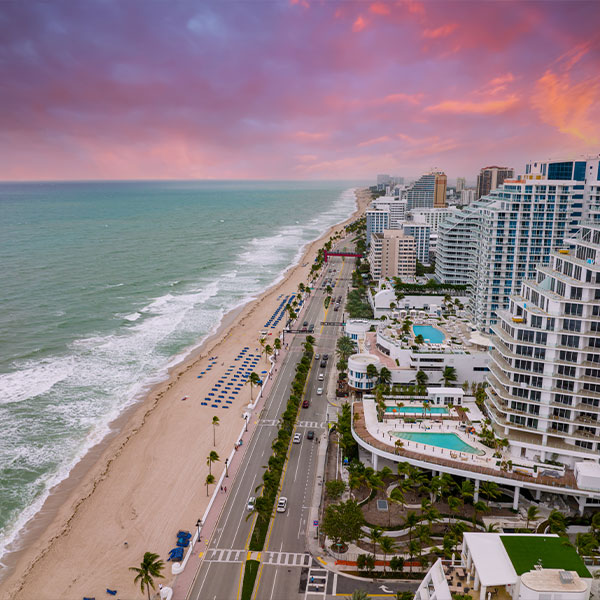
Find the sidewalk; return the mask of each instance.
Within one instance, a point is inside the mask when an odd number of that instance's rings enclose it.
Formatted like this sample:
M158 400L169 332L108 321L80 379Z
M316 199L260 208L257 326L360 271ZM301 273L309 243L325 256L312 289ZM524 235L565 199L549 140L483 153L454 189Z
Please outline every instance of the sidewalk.
M200 533L200 543L196 542L182 572L177 575L172 586L173 592L173 600L184 600L188 593L199 571L205 551L209 546L229 494L234 488L236 476L244 462L245 455L249 448L254 434L258 427L258 416L262 410L274 384L275 377L273 374L287 357L289 350L283 345L267 376L267 381L262 389L260 398L255 401L255 407L247 410L252 414L247 423L247 431L245 425L239 438L243 443L229 457L228 471L229 477L225 479L225 469L215 484L215 491L207 509ZM224 482L229 483L226 493L221 493L220 488ZM197 531L192 539L196 540Z

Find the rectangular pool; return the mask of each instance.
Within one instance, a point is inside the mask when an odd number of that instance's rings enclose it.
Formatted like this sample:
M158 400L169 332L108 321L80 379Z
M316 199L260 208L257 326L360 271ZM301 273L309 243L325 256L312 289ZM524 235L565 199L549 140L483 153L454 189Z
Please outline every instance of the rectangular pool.
M438 329L432 326L426 325L428 326L413 326L413 330L415 337L421 334L426 342L434 343L439 344L443 342L445 338L444 333Z
M423 416L424 414L424 408L421 406L404 406L402 407L386 407L385 413L398 414L409 414ZM449 410L445 407L427 407L427 414L441 415L449 415Z
M484 455L484 452L466 443L457 435L453 433L419 432L390 432L395 436L402 439L415 442L455 451L469 453L477 455Z

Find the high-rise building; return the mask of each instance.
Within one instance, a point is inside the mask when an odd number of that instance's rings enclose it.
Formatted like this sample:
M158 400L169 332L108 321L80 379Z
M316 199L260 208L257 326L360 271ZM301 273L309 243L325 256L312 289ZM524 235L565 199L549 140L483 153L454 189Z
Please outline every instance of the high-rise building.
M476 235L479 216L478 205L476 203L463 210L457 211L441 222L438 228L438 236L436 246L435 278L441 283L456 285L467 285L471 282L477 241Z
M522 281L535 276L536 265L548 265L551 250L562 245L563 239L575 234L580 224L590 213L589 201L592 187L597 186L598 168L598 156L582 161L551 161L531 163L526 166L526 173L517 180L505 180L503 185L481 200L476 236L477 242L469 294L469 307L474 324L482 331L488 331L496 321L496 311L507 306L509 296L518 292Z
M377 180L377 185L389 185L392 181L392 179L389 174L378 174L377 177L376 182Z
M491 328L494 334L486 403L493 427L500 436L508 438L512 458L524 457L543 461L550 459L571 466L578 460L587 459L598 462L600 450L600 223L582 224L577 236L562 247L551 251L549 264L538 264L534 278L524 281L519 294L511 295L509 310L497 309L498 323Z
M382 210L371 208L366 211L366 239L367 247L369 247L371 243L371 237L373 233L381 233L390 227L390 212L388 207Z
M476 198L478 199L489 194L492 191L498 188L503 183L505 179L510 179L514 177L514 169L512 168L495 166L487 166L489 167L482 168L477 178L477 191Z
M407 189L406 194L408 211L414 208L430 208L434 207L436 187L436 175L431 173L422 176Z
M472 189L463 189L460 193L460 202L462 206L467 206L472 203L476 200L476 190Z
M446 200L447 182L447 176L442 172L434 172L435 178L434 208L443 208L447 206Z
M371 274L374 279L379 279L387 277L411 277L415 275L416 269L415 239L406 235L400 230L386 230L382 233L376 233L372 234L369 256Z
M406 236L410 236L414 239L416 254L416 259L421 263L425 265L430 265L430 248L431 226L426 223L411 221L402 224L402 230Z
M459 177L457 178L456 187L456 191L459 196L460 192L464 190L466 187L466 179L463 177Z

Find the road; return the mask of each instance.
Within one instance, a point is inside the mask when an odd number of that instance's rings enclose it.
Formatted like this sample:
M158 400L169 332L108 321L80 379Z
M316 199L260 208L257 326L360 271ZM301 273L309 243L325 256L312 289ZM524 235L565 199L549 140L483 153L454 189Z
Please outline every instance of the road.
M316 289L307 303L306 313L298 320L315 324L316 353L326 353L330 356L326 369L320 369L319 362L313 361L307 382L306 394L311 400L310 408L301 409L296 431L302 434L301 444L291 444L290 457L282 480L281 495L288 497L288 510L284 513L275 513L261 560L261 567L255 588L255 598L274 600L305 597L299 587L302 573L306 577L313 560L306 552L307 519L315 481L315 471L318 437L326 431L327 398L325 392L328 377L335 366L335 343L342 328L338 326L321 326L322 321L341 322L343 311L333 311L333 302L326 311L323 304L326 293L321 289ZM263 467L271 454L271 444L276 435L278 420L285 408L297 363L301 356L306 334L286 335L286 340L291 346L283 363L278 366L278 374L265 405L259 417L259 425L250 443L245 460L245 468L240 469L228 492L228 498L188 598L195 600L232 600L240 596L244 562L254 522L247 509L248 497L257 495L255 490L262 480ZM334 296L344 295L353 267L354 260L345 261L339 258L331 260L327 267L328 271L336 270ZM315 438L312 442L305 437L308 430L315 431ZM317 387L324 387L324 395L316 396ZM325 380L319 383L317 375L325 371Z

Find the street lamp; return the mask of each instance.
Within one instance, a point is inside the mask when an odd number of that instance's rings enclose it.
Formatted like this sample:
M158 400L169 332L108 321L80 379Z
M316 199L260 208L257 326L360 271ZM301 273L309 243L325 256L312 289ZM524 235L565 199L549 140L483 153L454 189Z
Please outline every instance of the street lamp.
M248 420L249 416L247 412L244 416L245 422L245 430L247 433L248 429Z
M200 519L198 519L196 525L198 534L197 541L199 544L200 540L200 535L202 524L202 520Z
M226 478L228 478L228 458L225 458L225 460Z

